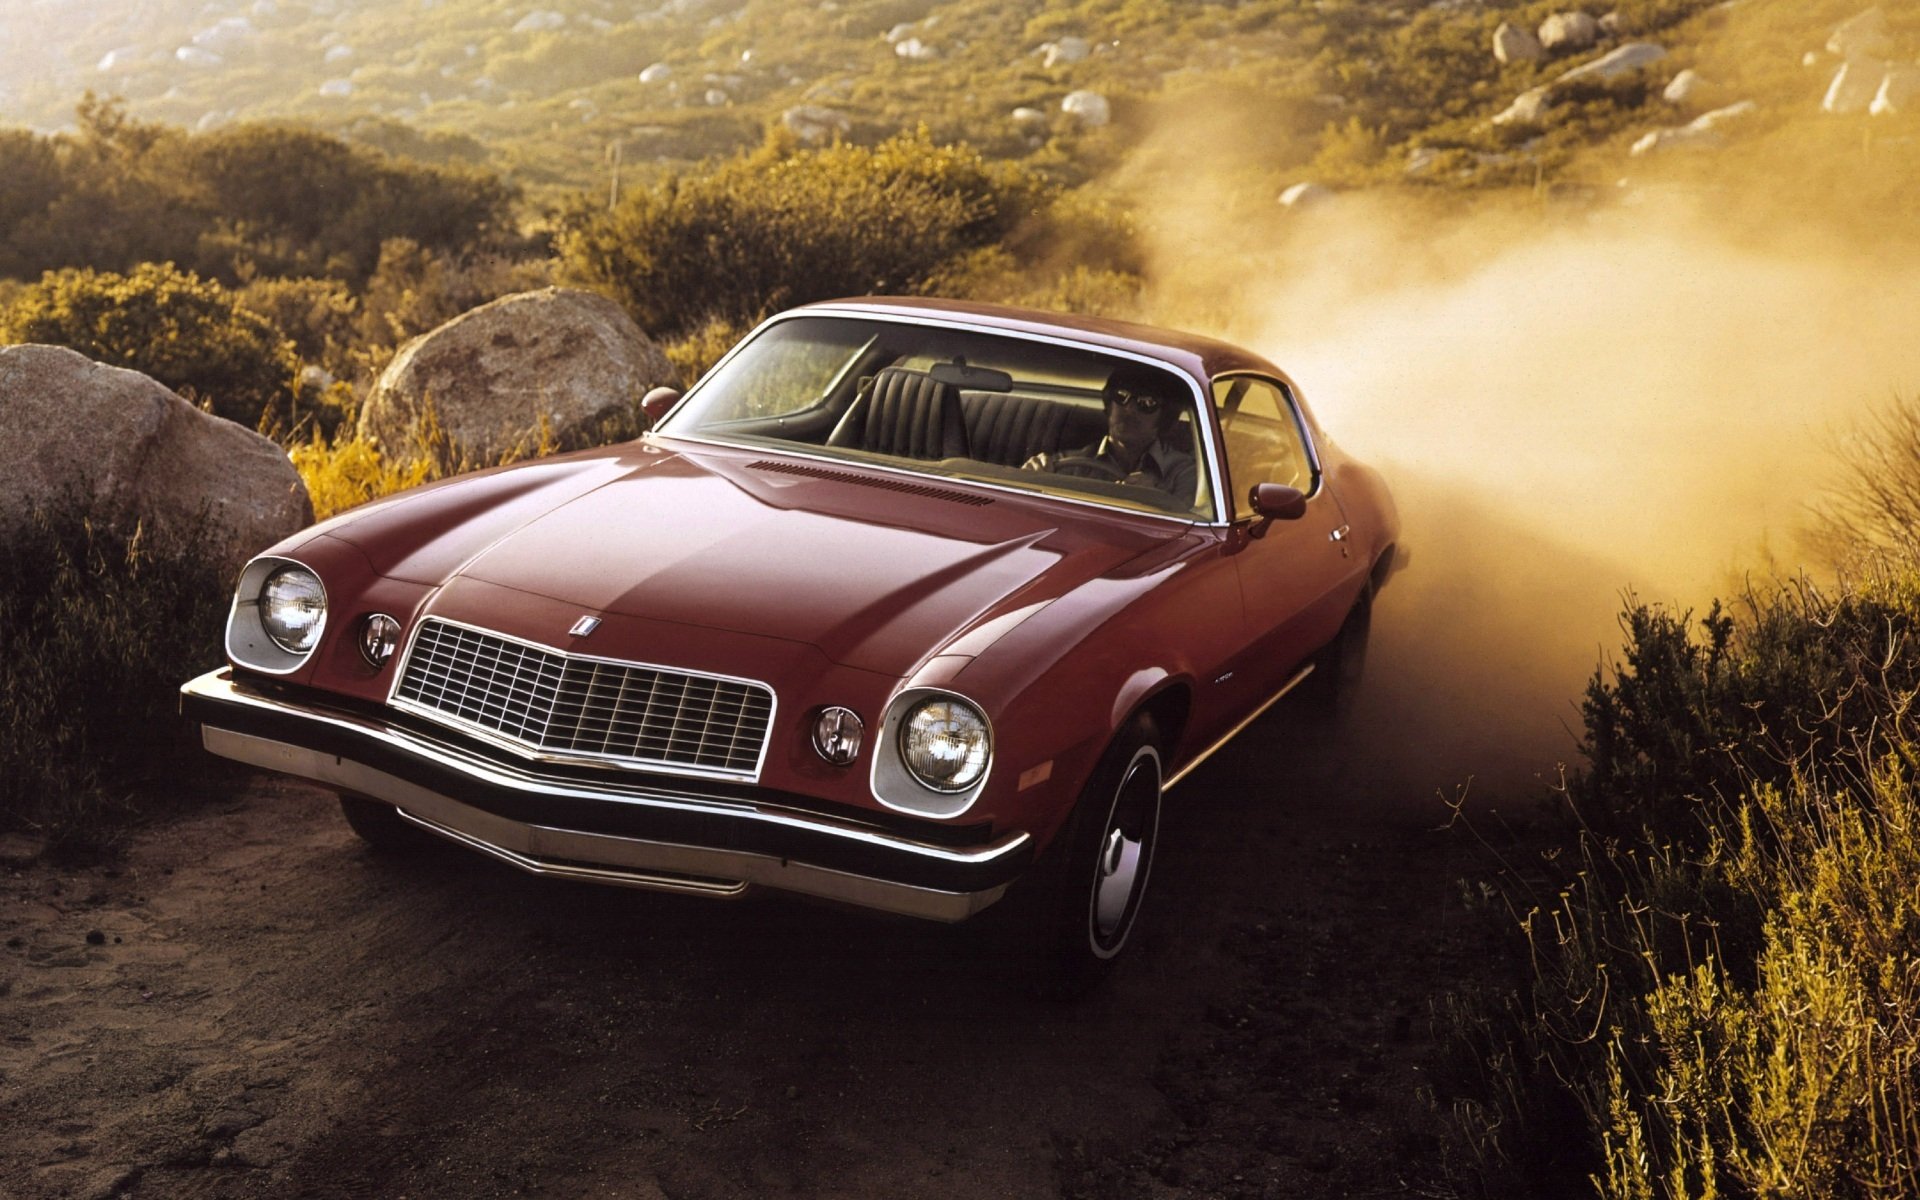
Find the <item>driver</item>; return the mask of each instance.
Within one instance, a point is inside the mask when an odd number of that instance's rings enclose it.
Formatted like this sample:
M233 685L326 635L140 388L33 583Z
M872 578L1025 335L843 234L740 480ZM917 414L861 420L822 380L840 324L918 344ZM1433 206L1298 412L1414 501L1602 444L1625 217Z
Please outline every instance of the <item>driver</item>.
M1117 367L1102 390L1108 434L1096 443L1073 451L1040 453L1027 460L1022 468L1158 488L1183 503L1193 501L1198 473L1193 455L1173 444L1169 437L1181 412L1172 380L1162 371L1130 364Z

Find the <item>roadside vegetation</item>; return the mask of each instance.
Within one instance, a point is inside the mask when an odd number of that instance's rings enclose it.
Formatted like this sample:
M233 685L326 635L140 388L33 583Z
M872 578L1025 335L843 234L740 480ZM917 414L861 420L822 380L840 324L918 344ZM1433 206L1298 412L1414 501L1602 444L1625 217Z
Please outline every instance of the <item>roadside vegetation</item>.
M1536 855L1498 858L1498 895L1522 936L1514 987L1452 1010L1464 1086L1450 1098L1467 1180L1496 1196L1585 1186L1608 1200L1678 1200L1683 1197L1890 1197L1920 1194L1920 734L1914 707L1920 692L1920 563L1911 550L1916 450L1910 436L1920 404L1896 399L1860 432L1852 474L1830 499L1827 544L1851 546L1850 573L1822 586L1805 579L1758 585L1699 614L1627 600L1620 657L1595 672L1583 701L1585 766L1560 789L1558 822L1530 844Z
M177 716L178 685L219 658L230 584L197 532L161 544L142 534L101 528L78 516L78 502L40 511L0 541L0 623L8 649L0 663L0 828L36 834L55 855L87 855L112 847L135 817L151 814L161 797L186 798L216 767Z

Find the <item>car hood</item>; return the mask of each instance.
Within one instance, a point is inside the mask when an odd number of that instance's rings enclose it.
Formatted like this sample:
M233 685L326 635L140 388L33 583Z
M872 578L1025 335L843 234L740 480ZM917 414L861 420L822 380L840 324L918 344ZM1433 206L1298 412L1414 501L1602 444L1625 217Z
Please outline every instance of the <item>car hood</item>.
M937 652L970 652L991 640L975 637L958 651L947 649L964 634L1017 611L1030 611L1183 532L1184 525L883 472L716 449L661 450L657 444L645 457L629 457L616 472L602 459L589 469L594 486L547 489L552 503L530 515L525 505L505 506L499 529L460 531L461 541L485 543L441 581L464 577L558 600L589 614L616 614L807 643L843 665L902 677Z

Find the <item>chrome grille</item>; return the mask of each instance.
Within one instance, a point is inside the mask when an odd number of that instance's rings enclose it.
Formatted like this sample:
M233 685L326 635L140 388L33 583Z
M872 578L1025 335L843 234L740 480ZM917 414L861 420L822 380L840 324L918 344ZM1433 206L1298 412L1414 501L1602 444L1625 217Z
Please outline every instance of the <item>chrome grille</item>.
M751 775L757 770L771 717L774 697L765 685L628 663L573 656L430 617L420 626L393 697L395 703L439 719L483 729L552 756L619 760L666 767Z

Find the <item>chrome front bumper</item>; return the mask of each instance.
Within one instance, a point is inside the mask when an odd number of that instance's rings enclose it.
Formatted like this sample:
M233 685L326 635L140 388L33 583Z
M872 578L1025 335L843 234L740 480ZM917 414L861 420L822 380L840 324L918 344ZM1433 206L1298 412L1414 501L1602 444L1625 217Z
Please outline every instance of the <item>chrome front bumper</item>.
M203 745L214 754L391 803L410 821L441 836L535 874L657 890L725 897L762 885L899 914L950 922L962 920L997 901L1033 858L1032 838L1024 832L1007 833L978 845L947 846L800 809L679 790L670 781L623 778L607 784L497 761L460 746L366 716L266 694L237 685L225 667L183 685L181 712L201 725Z

